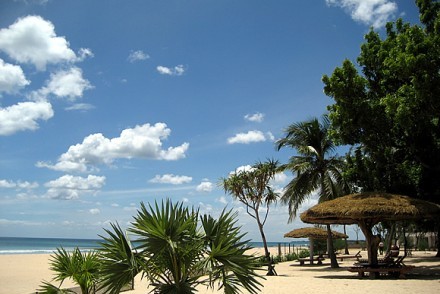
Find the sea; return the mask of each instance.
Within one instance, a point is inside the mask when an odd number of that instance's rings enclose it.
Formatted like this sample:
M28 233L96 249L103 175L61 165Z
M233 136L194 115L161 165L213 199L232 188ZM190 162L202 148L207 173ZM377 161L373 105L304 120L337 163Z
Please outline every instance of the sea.
M52 254L58 248L64 247L63 248L68 251L72 251L76 248L78 248L82 251L90 251L99 248L99 243L103 240L95 239L80 239L58 238L37 238L15 237L0 237L0 254ZM286 248L292 249L291 248L308 245L308 241L294 241L290 242L268 242L268 247L277 247L286 250ZM263 247L263 242L250 242L251 247Z

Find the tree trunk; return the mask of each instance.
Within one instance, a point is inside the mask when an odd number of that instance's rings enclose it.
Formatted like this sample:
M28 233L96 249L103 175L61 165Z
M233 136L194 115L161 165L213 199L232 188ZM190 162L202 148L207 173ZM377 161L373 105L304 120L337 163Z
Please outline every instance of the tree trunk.
M328 235L327 242L327 250L331 263L331 268L339 268L338 261L337 263L336 256L334 251L332 235L330 224L327 224L327 237Z
M259 229L262 239L265 255L266 260L268 267L268 271L266 275L271 276L275 275L274 269L274 265L272 263L271 256L270 258L270 253L268 249L266 238L264 233L263 226L260 221L259 217L257 217L257 221Z
M313 238L310 237L309 240L310 245L309 250L310 260L310 264L313 265L313 261L314 249L314 242Z
M348 256L349 252L348 243L347 238L344 238L345 246L345 254L347 254ZM346 236L346 226L345 224L343 225L344 233Z
M377 253L378 247L377 236L372 235L372 226L371 226L363 222L359 224L365 236L366 240L366 244L368 255L368 263L373 266L377 266L378 262Z
M437 252L436 257L440 257L440 225L438 226L437 239Z

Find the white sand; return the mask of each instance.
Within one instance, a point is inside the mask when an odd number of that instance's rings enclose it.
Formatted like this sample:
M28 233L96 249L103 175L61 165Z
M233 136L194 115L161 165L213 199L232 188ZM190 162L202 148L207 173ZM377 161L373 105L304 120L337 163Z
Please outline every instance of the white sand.
M367 278L360 278L354 273L348 272L344 267L352 266L353 260L339 262L341 269L331 269L326 259L323 266L313 265L298 266L298 262L286 262L275 265L278 276L267 277L262 282L264 287L260 293L330 293L334 294L343 293L397 293L401 294L412 293L423 294L440 293L440 258L434 258L435 252L415 252L412 257L407 257L404 262L408 265L413 265L417 267L404 279L381 278L374 280ZM43 280L51 281L53 274L49 269L49 255L38 255L0 255L0 294L27 294L34 293ZM135 282L135 290L123 292L129 294L147 293L152 289L147 289L148 283L137 278ZM199 288L199 293L222 293ZM68 287L75 285L65 281L64 286ZM363 256L366 256L366 252L362 252ZM264 270L260 273L265 274Z

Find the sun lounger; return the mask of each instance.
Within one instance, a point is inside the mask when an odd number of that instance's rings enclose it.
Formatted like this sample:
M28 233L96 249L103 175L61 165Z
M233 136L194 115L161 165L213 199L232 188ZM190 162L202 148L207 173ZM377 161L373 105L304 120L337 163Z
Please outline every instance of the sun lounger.
M340 255L338 255L335 257L341 261L343 261L345 259L351 259L353 258L357 260L358 262L362 257L363 256L359 253L362 251L358 251L357 253L353 255L346 254Z

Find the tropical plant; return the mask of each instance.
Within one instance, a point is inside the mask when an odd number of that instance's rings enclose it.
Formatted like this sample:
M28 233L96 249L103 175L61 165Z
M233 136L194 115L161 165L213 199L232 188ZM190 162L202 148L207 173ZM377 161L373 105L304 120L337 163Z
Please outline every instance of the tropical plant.
M303 122L296 123L291 125L285 130L286 136L276 142L278 150L284 147L289 147L295 149L298 155L290 157L289 162L280 167L284 170L290 170L296 175L287 185L281 199L283 203L288 204L289 208L289 222L294 219L301 204L312 195L313 192L318 191L319 197L319 202L333 199L341 195L346 187L341 172L342 160L335 156L329 156L334 152L335 146L328 133L330 124L327 116L323 116L322 123L316 118ZM331 267L339 267L334 252L330 225L327 225L328 239L327 248L331 261Z
M256 220L263 244L265 252L265 257L268 264L268 271L267 275L273 275L273 266L267 244L264 228L270 209L270 205L276 201L279 195L274 191L270 185L270 181L274 179L276 173L279 172L279 162L271 159L266 162L259 162L253 165L250 169L246 170L238 171L229 175L229 177L222 179L222 185L225 192L229 193L236 199L237 199L246 206L246 210L249 215ZM265 207L264 213L260 214L262 207Z
M43 281L43 285L40 286L38 293L76 293L69 290L62 290L61 288L65 279L69 278L78 284L82 294L86 294L95 293L95 290L100 277L99 266L99 259L96 251L91 251L83 253L77 248L72 251L74 252L68 252L63 248L58 248L56 252L51 256L50 265L50 269L55 272L54 280L61 282L58 287L50 283Z
M182 203L173 204L169 199L164 203L146 206L141 202L141 207L127 231L135 236L136 240L134 247L124 232L118 225L113 225L111 230L106 230L108 237L103 237L102 248L100 254L102 261L102 287L109 293L119 293L120 289L136 275L141 272L143 277L148 279L155 293L195 293L197 285L204 285L211 288L216 286L226 293L239 293L243 289L250 293L257 293L262 284L258 281L256 257L246 253L250 248L249 242L241 239L246 235L240 233L240 229L236 224L236 213L224 210L217 220L208 215L201 215L198 210L191 209L184 207Z
M353 145L356 150L351 156L351 176L364 191L385 191L389 193L402 194L440 204L440 189L438 183L440 176L440 94L440 2L436 0L415 0L420 12L420 24L410 24L401 19L386 24L386 32L382 33L372 30L365 35L365 42L361 45L360 52L356 62L346 60L329 75L323 75L324 93L331 97L334 103L328 107L334 136L340 144ZM440 256L440 239L438 239L437 256ZM440 233L440 225L435 230Z

